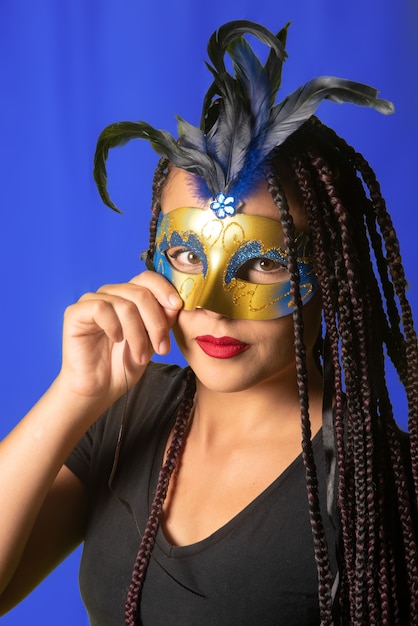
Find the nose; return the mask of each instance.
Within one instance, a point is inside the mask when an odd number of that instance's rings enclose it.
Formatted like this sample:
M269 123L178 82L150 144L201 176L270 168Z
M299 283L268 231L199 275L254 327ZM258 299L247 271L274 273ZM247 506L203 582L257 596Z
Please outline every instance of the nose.
M225 317L227 317L226 316L220 313L205 308L201 308L201 309L207 317L211 318L212 319L221 319Z

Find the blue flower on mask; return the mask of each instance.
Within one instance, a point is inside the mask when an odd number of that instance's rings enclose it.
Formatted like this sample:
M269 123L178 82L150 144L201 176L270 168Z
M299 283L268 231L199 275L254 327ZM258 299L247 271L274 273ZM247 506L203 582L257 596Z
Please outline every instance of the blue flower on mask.
M236 213L235 202L235 197L231 196L226 197L222 192L217 194L216 198L211 202L210 207L214 212L219 219L224 219L227 215L232 216Z

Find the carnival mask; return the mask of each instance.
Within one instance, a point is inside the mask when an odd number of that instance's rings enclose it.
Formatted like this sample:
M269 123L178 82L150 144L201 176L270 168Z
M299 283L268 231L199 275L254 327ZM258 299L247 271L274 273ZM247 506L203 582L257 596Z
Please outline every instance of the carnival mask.
M273 219L251 215L237 214L219 219L212 211L193 208L178 208L166 214L160 214L157 228L154 267L156 271L167 278L174 286L183 300L185 310L204 308L235 319L267 320L289 315L294 309L290 288L290 277L287 268L287 255L281 223ZM319 286L314 271L309 236L304 232L296 234L297 260L300 276L300 292L303 304L309 301Z

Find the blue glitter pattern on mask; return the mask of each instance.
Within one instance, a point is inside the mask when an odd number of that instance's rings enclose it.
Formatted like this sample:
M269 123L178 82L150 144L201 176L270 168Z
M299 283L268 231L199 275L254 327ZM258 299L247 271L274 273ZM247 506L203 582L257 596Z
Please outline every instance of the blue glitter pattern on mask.
M261 244L257 241L250 241L240 247L238 251L232 257L225 274L225 284L229 284L236 275L236 273L242 265L252 259L263 258L269 259L277 262L287 268L286 258L280 252L278 249L272 249L265 253L261 252Z
M169 240L165 234L159 246L160 252L165 254L166 258L167 258L166 252L171 248L176 247L181 247L192 252L197 255L202 263L203 268L202 273L205 278L206 276L208 267L208 263L203 246L199 239L192 233L188 235L187 239L182 237L178 232L173 232ZM170 262L168 257L168 262Z

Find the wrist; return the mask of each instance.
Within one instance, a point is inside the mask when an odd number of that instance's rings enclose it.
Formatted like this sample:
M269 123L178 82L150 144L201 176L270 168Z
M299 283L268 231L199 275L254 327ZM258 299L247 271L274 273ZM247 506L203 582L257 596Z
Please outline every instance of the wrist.
M80 437L88 429L113 402L113 399L106 394L93 394L81 393L77 390L74 390L68 383L65 376L59 374L47 391L44 398L51 410L55 412L55 419L58 419L62 424L67 423L70 429L74 429L80 432Z

